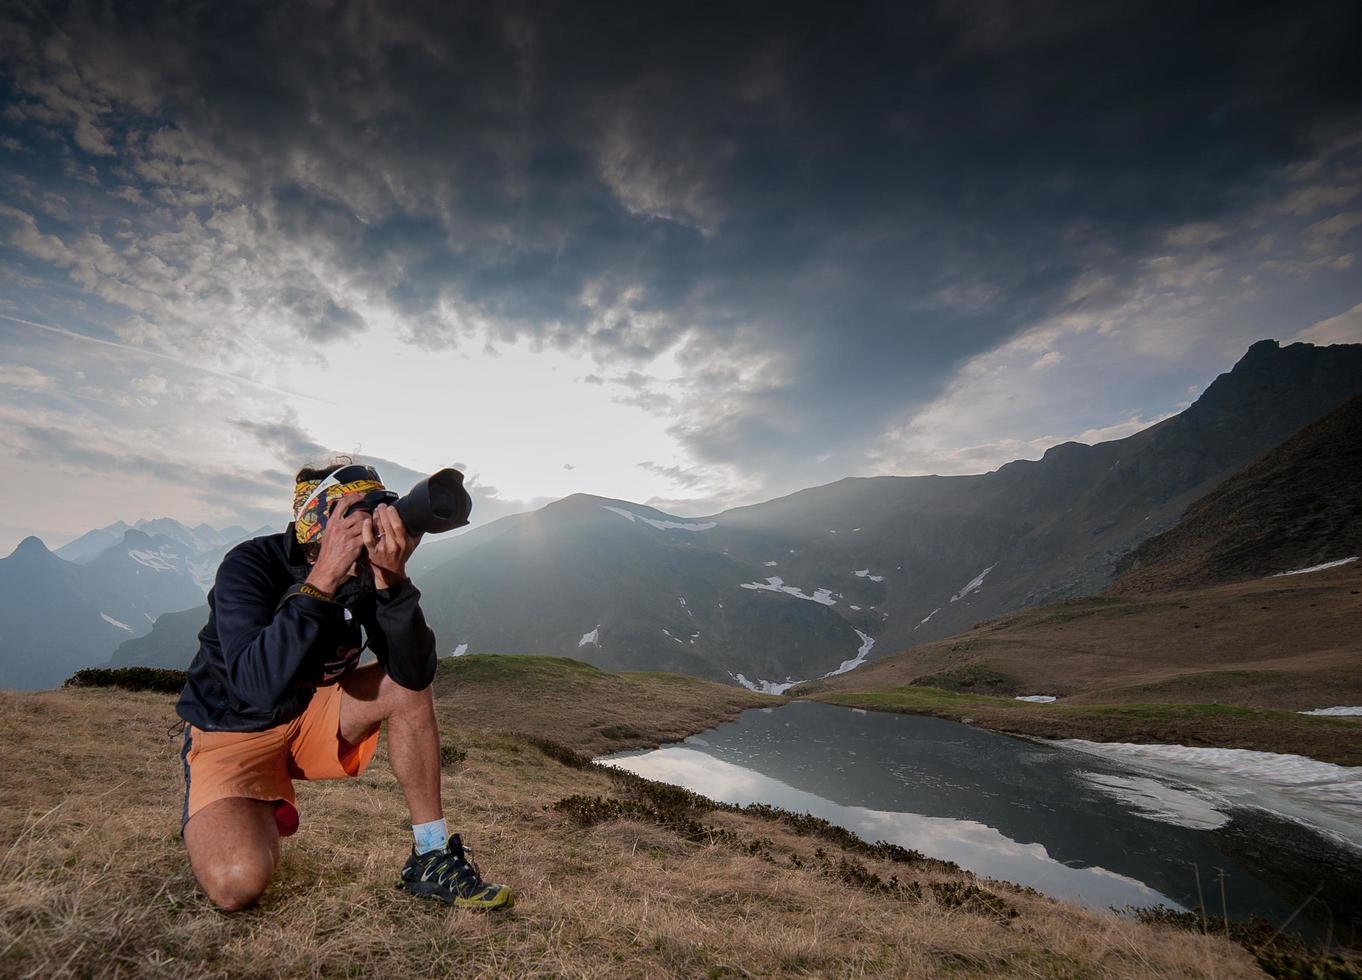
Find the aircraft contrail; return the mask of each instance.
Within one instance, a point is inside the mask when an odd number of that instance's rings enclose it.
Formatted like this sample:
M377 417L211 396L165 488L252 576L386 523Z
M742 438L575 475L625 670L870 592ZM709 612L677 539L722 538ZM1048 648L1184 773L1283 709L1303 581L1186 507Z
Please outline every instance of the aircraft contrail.
M272 386L259 381L182 360L171 355L85 335L66 329L0 313L0 318L77 340L169 362L187 368L237 382L285 396L304 399L325 404L336 404L329 400Z

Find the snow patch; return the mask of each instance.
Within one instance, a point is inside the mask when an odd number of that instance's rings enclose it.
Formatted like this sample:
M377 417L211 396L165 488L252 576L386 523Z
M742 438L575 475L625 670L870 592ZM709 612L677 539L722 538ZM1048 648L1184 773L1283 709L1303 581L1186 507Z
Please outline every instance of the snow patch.
M681 645L685 645L684 641L670 633L666 628L662 628L662 632L669 638L675 642Z
M730 674L740 685L754 692L779 695L802 682L798 681L790 681L782 683L777 683L759 679L755 682L748 679L741 673Z
M1174 787L1147 777L1081 772L1081 776L1092 786L1107 795L1130 806L1136 813L1147 818L1176 826L1200 830L1215 830L1229 823L1231 818L1213 805L1218 801L1189 787Z
M874 582L884 582L884 576L871 574L869 568L854 571L855 576L867 579Z
M864 663L868 654L875 644L875 639L867 635L858 629L854 629L861 642L856 657L842 662L839 667L822 675L825 678L834 676L848 672L858 667Z
M134 560L143 565L158 571L176 571L175 566L166 561L164 556L157 552L135 549L130 549L128 553Z
M862 665L875 643L874 639L858 629L854 630L861 642L855 657L842 661L838 667L822 675L823 679L848 672ZM782 694L789 689L805 682L804 680L788 680L784 682L773 682L760 679L754 681L747 679L742 673L734 674L730 673L731 677L747 689L761 693Z
M451 655L453 657L459 657L464 655L467 653L469 645L467 642L462 642L456 646Z
M771 576L763 583L742 583L740 587L745 589L788 594L798 598L819 603L827 606L831 606L836 604L832 591L826 588L816 588L812 595L806 594L798 587L785 585L783 579L778 576Z
M1130 762L1217 774L1261 784L1310 805L1348 814L1350 823L1356 824L1358 808L1362 806L1362 767L1344 767L1296 755L1272 753L1253 750L1198 747L1164 744L1101 743L1067 738L1055 744L1096 755Z
M763 563L765 567L776 567L779 563L775 561L767 561Z
M1030 695L1028 696L1018 696L1013 699L1020 701L1034 703L1052 703L1057 700L1056 696L1046 695Z
M592 630L583 634L580 639L578 645L579 648L589 644L599 646L598 640L599 638L599 624Z
M855 611L861 611L862 607L858 605L852 604L849 608Z
M1362 706L1338 706L1334 707L1314 709L1298 712L1305 715L1328 716L1362 716Z
M100 615L103 620L116 627L131 632L135 632L132 627L101 611Z
M205 594L214 586L217 568L220 563L219 559L215 557L204 560L186 562L191 576L195 582Z
M600 505L605 509L621 516L632 522L639 521L661 530L705 531L717 526L716 522L681 522L655 519L636 514L623 508L606 505Z
M985 578L990 571L995 568L997 563L995 563L982 571L949 600L951 603L958 601L975 592L980 590Z
M939 607L930 613L914 627L914 631L919 628L924 625L938 613L940 612L943 607Z
M1304 568L1277 573L1272 577L1280 577L1311 573L1330 569L1342 566L1359 560L1359 555Z

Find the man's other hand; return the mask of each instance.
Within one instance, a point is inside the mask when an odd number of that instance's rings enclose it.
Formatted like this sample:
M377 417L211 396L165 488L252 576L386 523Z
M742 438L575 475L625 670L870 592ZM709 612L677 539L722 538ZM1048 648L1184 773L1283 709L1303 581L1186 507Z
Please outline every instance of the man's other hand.
M407 578L405 568L407 561L419 543L421 535L409 533L394 507L381 503L374 511L372 522L362 528L363 542L367 549L369 563L373 572L375 587L379 589L391 588Z
M353 574L355 563L366 543L365 535L371 523L370 515L362 511L349 512L352 505L363 499L363 494L347 494L333 503L321 538L320 553L306 581L323 592L334 594L343 582Z

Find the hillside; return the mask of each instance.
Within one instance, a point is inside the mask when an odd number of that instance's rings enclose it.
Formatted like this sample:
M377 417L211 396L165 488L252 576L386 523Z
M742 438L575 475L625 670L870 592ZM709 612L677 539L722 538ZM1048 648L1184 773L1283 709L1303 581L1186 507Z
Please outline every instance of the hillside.
M208 606L204 604L189 609L165 613L158 617L148 634L128 639L117 647L109 661L111 667L150 666L186 669L199 650L198 635L207 623L209 614Z
M359 784L299 784L302 830L284 844L282 865L260 908L228 917L211 910L192 882L176 831L182 785L169 696L98 690L0 694L0 725L13 756L0 775L0 843L4 848L0 904L7 973L50 976L371 975L738 976L779 974L990 977L1001 975L1260 977L1249 952L1216 936L1084 911L1008 885L978 879L939 861L859 845L813 821L716 808L680 792L582 765L571 749L595 751L604 740L633 745L717 720L756 696L680 677L607 675L581 664L537 658L464 658L443 663L436 683L448 763L443 781L452 823L469 838L485 871L517 889L516 909L494 917L463 914L395 892L392 883L408 843L402 798L382 749ZM553 743L520 733L552 734Z
M1266 578L1194 591L1071 600L998 617L960 635L904 651L854 672L791 692L841 704L969 718L989 728L1044 736L1247 748L1304 755L1343 765L1362 766L1362 719L1307 716L1297 712L1362 702L1362 569L1357 563L1311 574ZM1036 695L1056 696L1057 704L1028 704L1013 698Z
M1122 573L1107 591L1118 596L1219 584L1304 568L1362 555L1362 396L1358 396L1309 426L1196 501L1175 527L1139 545L1120 565Z
M204 525L191 529L167 518L128 527L121 523L93 531L58 550L69 559L52 552L36 537L27 538L11 555L0 559L0 687L37 688L55 686L78 668L107 663L124 641L145 637L163 614L202 607L206 590L226 549L246 533L236 526L218 532ZM180 648L165 651L172 658L141 661L182 667L188 662ZM164 630L150 645L159 646Z

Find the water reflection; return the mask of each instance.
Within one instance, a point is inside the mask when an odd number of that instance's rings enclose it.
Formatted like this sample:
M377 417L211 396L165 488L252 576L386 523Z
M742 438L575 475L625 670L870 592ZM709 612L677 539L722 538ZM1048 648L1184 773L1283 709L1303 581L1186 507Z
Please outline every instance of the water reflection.
M1351 882L1362 865L1357 854L1296 825L1250 809L1216 792L1065 749L1004 736L937 719L851 710L807 702L793 702L780 708L748 710L739 720L658 751L617 755L605 761L646 777L680 785L717 800L740 804L762 802L828 819L870 841L885 840L954 862L983 875L1013 881L1097 908L1160 904L1191 909L1197 904L1197 878L1219 898L1218 874L1224 871L1227 912L1236 917L1258 914L1280 923L1305 901L1319 880L1328 880L1334 915L1355 916L1362 902ZM1291 840L1291 854L1280 855L1282 839ZM1279 842L1267 850L1259 844L1268 839Z
M847 828L868 841L888 841L954 862L983 874L1031 886L1048 893L1062 895L1095 907L1173 904L1166 896L1134 879L1096 867L1071 867L1051 858L1042 844L1020 844L981 822L842 805L744 767L729 763L689 747L672 746L644 755L608 760L612 764L646 777L690 788L716 800L740 804L763 802L796 812L810 813Z

